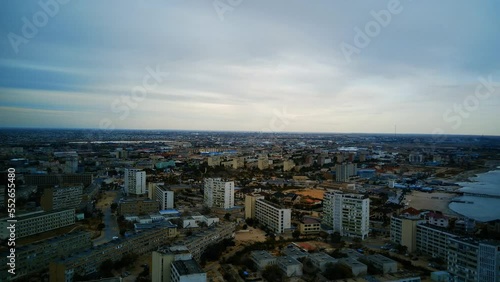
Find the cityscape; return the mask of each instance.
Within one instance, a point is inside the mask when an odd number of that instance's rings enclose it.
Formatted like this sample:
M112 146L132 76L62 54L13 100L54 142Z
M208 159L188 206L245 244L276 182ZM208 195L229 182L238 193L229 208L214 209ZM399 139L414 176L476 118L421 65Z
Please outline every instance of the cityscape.
M186 1L6 0L0 12L0 260L0 281L37 282L331 282L500 282L500 52L498 2L491 0L476 2L445 0L431 3L406 0L366 1L274 1L214 0L195 3Z

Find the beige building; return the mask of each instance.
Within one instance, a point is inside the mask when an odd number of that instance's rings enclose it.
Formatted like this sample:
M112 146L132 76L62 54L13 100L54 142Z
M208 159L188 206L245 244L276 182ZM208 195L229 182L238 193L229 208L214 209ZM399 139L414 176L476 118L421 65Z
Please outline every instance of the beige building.
M267 156L262 156L258 158L257 165L259 170L264 170L269 168L269 160Z
M320 220L314 218L306 217L299 223L299 230L302 235L306 235L317 234L321 231L321 226L320 228L321 223Z
M408 252L413 252L417 250L417 225L426 222L423 218L421 220L419 216L415 217L409 216L399 216L391 218L391 226L390 233L391 241L397 244L407 247Z
M283 169L285 172L290 171L295 167L295 164L293 160L287 160L283 162Z
M132 199L130 200L124 200L119 202L118 209L118 215L145 215L153 213L159 213L159 202L157 201L146 199Z
M250 195L245 195L245 220L246 218L250 218L254 219L255 217L255 204L256 200L260 199L264 199L264 196L263 196L259 194L248 194Z

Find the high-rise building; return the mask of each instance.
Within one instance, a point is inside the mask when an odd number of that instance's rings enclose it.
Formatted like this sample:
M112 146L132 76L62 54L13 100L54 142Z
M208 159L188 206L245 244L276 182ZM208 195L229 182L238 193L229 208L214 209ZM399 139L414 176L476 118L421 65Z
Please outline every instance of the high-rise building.
M323 219L322 223L327 226L333 228L333 232L339 232L342 236L357 237L364 239L368 237L369 231L369 207L370 201L367 196L359 194L344 194L344 192L332 190L324 194L323 209Z
M228 209L234 207L234 181L224 181L220 178L208 178L204 180L204 202L207 207L214 208L219 208Z
M416 246L419 251L427 255L440 258L446 260L448 255L447 250L447 246L450 238L459 237L456 235L451 233L446 229L435 226L428 224L417 224L417 239Z
M345 182L349 181L352 176L356 176L357 174L357 166L356 164L348 163L344 163L342 164L338 164L335 166L336 172L336 181L339 182Z
M269 160L267 156L262 156L258 158L258 163L257 161L258 169L261 170L268 169L269 167Z
M131 168L129 169L125 169L125 190L128 196L129 195L142 195L146 193L146 172L139 169L135 169Z
M478 262L478 274L479 278L478 281L491 282L500 282L500 242L494 242L484 241L479 243Z
M263 199L257 199L255 202L255 218L263 225L269 229L274 233L279 234L283 233L291 228L291 209L287 209L283 208L276 204Z
M61 187L55 187L45 188L42 196L40 202L41 206L45 211L49 211L59 209L78 208L82 200L83 188L83 184L78 184L76 185L65 185Z
M152 266L151 270L152 274L152 281L167 282L171 282L172 266L172 262L180 260L192 260L192 255L189 251L186 246L182 245L163 247L156 251L153 251L152 256Z
M263 196L259 194L247 194L249 195L245 195L245 220L246 218L250 218L254 219L255 217L255 213L256 205L255 207L256 200L260 199L264 199L264 196Z
M478 253L479 245L476 241L469 239L454 237L456 238L449 238L447 241L447 259L448 271L455 277L455 281L478 281Z
M169 209L173 209L174 207L174 192L163 185L162 185L157 184L155 188L155 196L157 201L159 201L161 210Z
M397 244L407 247L407 252L412 252L416 251L417 233L417 225L427 221L424 219L420 218L420 212L416 210L412 209L408 209L408 212L403 212L398 216L393 216L391 219L390 228L390 235L391 241Z
M295 166L295 165L294 161L290 159L291 160L285 160L283 163L283 169L286 173L286 171L291 171Z

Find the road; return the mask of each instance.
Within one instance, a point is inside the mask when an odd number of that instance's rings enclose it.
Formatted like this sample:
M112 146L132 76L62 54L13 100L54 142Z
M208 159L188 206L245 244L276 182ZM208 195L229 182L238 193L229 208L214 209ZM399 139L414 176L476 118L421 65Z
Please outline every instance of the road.
M111 203L118 203L120 196L120 191L106 191L102 199L96 204L96 208L101 208L104 214L103 221L105 227L101 235L93 241L94 245L98 245L103 244L112 240L114 236L119 236L119 228L117 223L116 216L111 213Z

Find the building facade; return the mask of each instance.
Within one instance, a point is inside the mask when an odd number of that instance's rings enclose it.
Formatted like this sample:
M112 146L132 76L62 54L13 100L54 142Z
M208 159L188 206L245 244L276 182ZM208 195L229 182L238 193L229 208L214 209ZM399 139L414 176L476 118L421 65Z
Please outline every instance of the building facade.
M407 247L407 251L411 253L417 250L417 225L426 222L418 217L398 216L391 217L390 230L390 235L391 241L397 244Z
M369 233L369 219L370 215L369 210L370 201L367 196L359 194L344 194L343 192L333 190L325 193L323 203L323 224L333 229L333 232L339 232L342 236L357 237L363 239L367 238Z
M255 206L256 200L260 199L264 199L264 196L263 196L259 194L247 194L249 195L245 195L245 219L250 218L254 219L255 217Z
M174 192L162 185L156 185L155 190L155 197L158 202L159 202L161 210L172 209L174 208Z
M234 207L234 181L224 181L219 178L208 178L204 180L204 203L207 207L212 208L217 208L228 209Z
M291 227L291 209L287 209L283 208L278 205L263 199L258 199L255 203L255 217L259 222L261 224L268 228L272 232L276 234L281 234L290 229Z
M352 176L356 176L357 174L357 165L355 164L349 163L345 163L343 164L338 164L335 166L336 176L336 181L339 182L348 182Z
M154 200L144 199L132 199L128 200L123 200L119 202L118 207L118 215L145 215L153 213L158 213L159 209L159 202Z
M27 245L16 248L16 275L10 275L7 271L7 254L2 254L0 260L0 281L11 281L29 275L37 273L44 270L48 270L50 262L59 258L71 255L71 254L88 249L92 247L91 232L77 231Z
M40 202L41 207L46 211L49 211L59 209L63 209L78 208L78 207L82 201L83 189L83 184L76 184L74 185L65 185L61 187L53 187L45 188L42 196Z
M448 256L447 246L449 239L457 237L458 236L449 232L445 229L434 226L427 224L418 224L417 229L416 248L423 253L437 258L438 257L446 260Z
M52 230L71 225L75 223L75 209L70 209L66 210L56 210L48 212L39 211L21 215L16 217L17 221L15 224L15 232L16 238L21 238L44 232ZM3 218L0 222L0 239L6 239L10 237L10 232L7 228L12 224L6 221L10 218Z
M139 169L128 168L130 169L125 169L124 184L127 195L142 195L146 193L146 172Z

